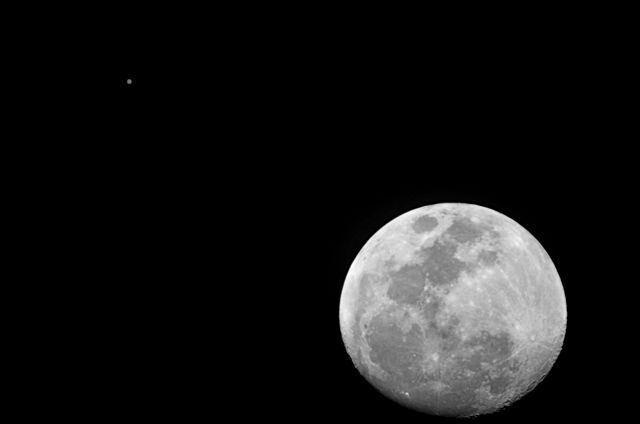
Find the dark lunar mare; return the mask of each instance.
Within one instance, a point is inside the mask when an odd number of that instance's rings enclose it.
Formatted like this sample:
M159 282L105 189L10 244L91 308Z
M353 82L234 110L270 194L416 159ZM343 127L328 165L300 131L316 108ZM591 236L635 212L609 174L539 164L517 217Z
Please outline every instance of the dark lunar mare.
M488 411L480 411L477 406L479 400L477 391L483 387L487 387L490 394L496 396L505 393L515 379L519 368L519 362L517 358L511 356L514 351L515 344L510 334L506 331L502 331L495 334L482 330L463 342L459 341L456 347L451 351L450 364L443 369L443 381L450 387L439 395L436 409L439 414L454 416L465 416Z
M470 218L463 216L455 218L452 223L447 229L444 234L446 234L452 239L459 243L466 243L475 241L479 239L487 232L493 237L497 237L498 235L489 224L481 223L475 223Z
M391 283L387 292L388 297L400 304L418 305L424 299L425 287L430 286L452 287L464 269L471 269L473 265L458 260L455 256L457 245L449 241L436 240L432 246L422 248L416 254L418 263L404 265L397 270L388 272Z
M423 215L415 220L412 225L413 231L418 234L433 230L437 226L439 222L437 218L427 215Z
M400 304L417 304L421 298L426 282L426 276L423 264L412 264L403 266L397 271L391 271L389 275L392 281L387 291L387 297L392 300Z
M477 259L479 263L486 266L490 266L494 265L498 262L500 257L498 252L493 250L483 250L478 253Z
M451 416L464 416L479 413L477 390L486 387L491 395L497 396L505 393L514 382L521 365L519 359L513 356L516 345L510 333L502 330L494 331L482 330L465 340L460 339L458 329L461 321L454 315L443 325L438 325L435 321L431 321L425 331L415 324L407 332L403 332L400 323L395 321L397 308L391 307L372 318L365 335L366 341L371 350L370 357L371 361L387 373L388 377L384 382L384 386L394 391L412 391L412 402L417 402L413 407L435 414ZM423 348L425 340L437 341L441 366L437 374L426 375L420 364L425 360ZM429 391L425 384L437 380L449 385L446 389L437 395Z
M420 327L414 324L406 334L401 328L399 324L394 321L389 312L382 312L371 319L365 335L368 345L371 349L370 359L389 375L392 383L402 386L412 387L420 383L423 377L420 363L423 359L422 347L424 340L424 336Z
M455 254L458 247L455 243L437 240L433 245L420 251L419 255L423 258L421 266L430 283L437 286L452 286L457 280L462 270L471 266L455 258Z
M471 263L458 260L455 255L460 244L479 240L488 231L492 231L489 226L475 223L465 217L460 217L455 219L448 229L436 239L432 245L422 248L416 253L417 263L404 265L399 270L388 272L391 283L386 296L400 304L410 304L415 305L420 303L425 287L431 285L447 288L451 288L457 282L462 270L470 271L480 266L495 264L498 259L498 252L485 250L478 253L478 263ZM437 223L437 219L424 215L413 224L432 218ZM387 262L387 266L393 265Z

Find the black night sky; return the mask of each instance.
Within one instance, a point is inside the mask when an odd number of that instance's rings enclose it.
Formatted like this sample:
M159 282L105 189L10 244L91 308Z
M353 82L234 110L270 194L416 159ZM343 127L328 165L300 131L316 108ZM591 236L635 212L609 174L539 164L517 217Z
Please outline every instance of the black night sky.
M71 102L83 112L65 115L82 139L78 145L51 143L27 157L45 177L30 179L37 189L22 192L39 207L29 210L31 232L50 241L36 247L65 257L46 260L47 281L65 281L38 291L46 304L52 296L62 298L46 329L67 329L49 345L79 376L56 363L47 387L54 391L56 378L69 378L89 415L146 418L150 413L185 421L223 419L230 407L233 420L404 423L447 420L424 416L395 405L369 385L356 371L342 343L338 319L339 296L350 264L367 240L384 224L409 210L435 203L470 203L488 207L512 218L534 235L551 257L563 282L569 314L564 347L549 375L532 392L507 409L479 421L533 422L610 417L630 404L618 381L622 365L632 360L628 308L617 307L635 281L633 249L625 247L636 229L636 157L624 123L634 116L625 102L628 87L615 48L586 35L582 43L556 18L543 28L512 19L488 26L469 16L463 25L459 12L440 18L386 10L346 11L244 8L240 13L159 8L130 10L83 50L79 76L68 75L49 102ZM58 140L39 120L31 125L47 130L46 140Z

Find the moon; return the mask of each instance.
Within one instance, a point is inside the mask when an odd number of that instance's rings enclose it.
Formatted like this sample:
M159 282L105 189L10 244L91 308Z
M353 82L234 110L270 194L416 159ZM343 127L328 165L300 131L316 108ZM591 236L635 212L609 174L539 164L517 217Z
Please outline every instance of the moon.
M474 416L495 412L511 404L533 389L549 372L561 350L566 330L567 312L564 290L557 271L551 259L539 242L517 222L498 212L482 206L456 203L442 203L412 210L390 221L371 237L357 255L348 272L341 293L339 314L341 331L345 347L356 368L368 382L390 399L412 409L434 415L460 417Z

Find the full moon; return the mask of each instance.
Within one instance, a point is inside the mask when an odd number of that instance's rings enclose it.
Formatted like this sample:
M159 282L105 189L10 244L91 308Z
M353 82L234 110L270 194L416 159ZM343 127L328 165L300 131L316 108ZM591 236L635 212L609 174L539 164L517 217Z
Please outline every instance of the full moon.
M388 398L412 409L434 415L462 417L492 413L511 404L533 389L547 375L561 350L566 329L567 311L564 291L557 271L551 259L538 241L517 222L491 209L471 204L437 204L412 210L390 221L372 236L357 255L347 274L340 298L340 326L345 347L355 366L365 379Z

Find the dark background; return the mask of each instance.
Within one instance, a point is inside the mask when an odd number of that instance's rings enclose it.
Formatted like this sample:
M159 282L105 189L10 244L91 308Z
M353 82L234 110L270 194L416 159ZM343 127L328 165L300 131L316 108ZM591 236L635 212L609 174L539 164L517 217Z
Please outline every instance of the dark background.
M42 394L65 393L52 409L101 416L216 416L229 408L241 419L415 421L427 419L388 402L357 373L342 344L338 319L340 293L348 268L362 246L384 224L410 209L442 202L477 203L516 220L539 240L554 261L564 285L569 310L565 345L551 373L533 392L500 414L482 420L608 419L630 407L622 381L632 360L629 307L621 307L633 282L633 248L627 247L635 230L635 161L629 127L632 110L624 24L610 30L575 13L546 13L542 21L514 12L510 19L477 19L473 11L439 14L379 9L363 11L246 9L237 13L142 7L119 14L118 20L83 20L87 32L71 34L74 59L55 54L57 68L34 66L35 76L48 69L42 85L47 111L65 110L49 122L34 120L24 129L37 129L58 143L27 147L19 171L10 181L29 184L16 204L26 229L19 248L45 259L27 264L25 281L46 281L26 288L43 306L47 320L36 320L38 350L30 350ZM44 361L39 351L53 352Z

